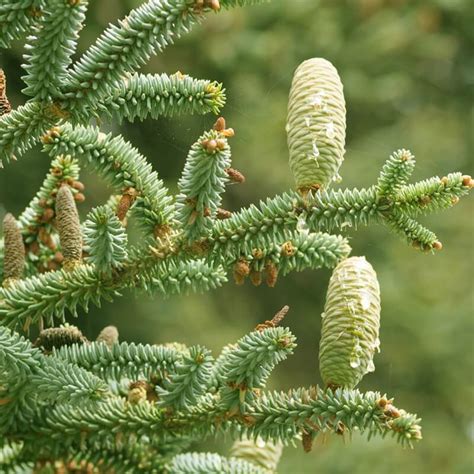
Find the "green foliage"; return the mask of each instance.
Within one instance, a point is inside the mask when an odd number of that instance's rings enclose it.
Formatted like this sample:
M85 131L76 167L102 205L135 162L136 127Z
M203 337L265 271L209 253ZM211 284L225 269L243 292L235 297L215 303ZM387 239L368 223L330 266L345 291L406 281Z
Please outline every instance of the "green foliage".
M84 250L88 253L87 262L95 265L98 270L108 273L113 269L120 268L127 257L127 235L122 225L117 217L110 208L104 206L96 208L89 213L87 220L83 223L84 245Z
M171 75L138 74L138 69L201 19L204 13L258 2L242 0L149 0L107 29L77 61L72 60L86 11L87 1L19 2L0 7L1 45L6 46L29 31L25 81L30 102L0 116L0 158L7 163L29 150L40 138L53 163L40 191L20 217L21 229L17 243L27 245L27 276L4 281L0 296L0 466L12 471L84 463L123 472L269 472L277 465L258 467L241 458L189 453L191 442L220 434L284 444L302 440L306 450L318 433L392 435L405 447L422 438L418 417L393 407L391 400L377 392L352 390L370 366L378 328L378 312L367 317L365 303L349 305L364 288L379 288L375 276L358 273L347 281L339 269L349 262L348 229L378 222L422 250L442 249L434 234L413 219L450 207L473 187L473 179L458 172L408 185L415 163L408 151L400 150L390 157L373 186L326 191L341 165L345 139L345 109L340 80L324 60L319 60L318 78L329 72L323 85L331 90L327 109L314 98L320 83L295 84L303 102L289 111L290 161L297 162L297 191L291 190L231 213L219 210L230 175L230 149L226 139L234 134L221 119L190 148L176 196L172 195L146 157L121 136L101 131L100 117L122 121L220 112L226 98L221 83L194 79L180 73ZM265 275L269 286L275 285L278 274L337 265L329 289L326 314L330 314L332 340L321 341L322 354L330 345L331 359L351 363L354 354L363 358L355 380L334 378L339 368L322 362L321 373L329 389L301 388L284 392L266 392L269 375L295 348L295 338L288 328L279 327L283 312L223 350L215 362L207 348L110 343L65 339L47 346L38 342L36 348L10 328L27 330L64 321L67 314L111 298L126 289L141 289L166 296L194 291L208 291L224 284L230 271L239 284L247 277L257 286ZM105 205L93 207L81 228L76 203L85 199L78 178L80 161L111 185L114 194ZM14 249L6 231L0 245L1 271L9 278L9 256ZM322 161L311 162L312 170L299 166L316 148ZM138 240L128 229L128 219L137 221L142 232ZM263 143L260 124L252 123ZM235 52L228 46L222 62ZM264 155L250 148L253 157ZM329 234L336 228L344 235Z

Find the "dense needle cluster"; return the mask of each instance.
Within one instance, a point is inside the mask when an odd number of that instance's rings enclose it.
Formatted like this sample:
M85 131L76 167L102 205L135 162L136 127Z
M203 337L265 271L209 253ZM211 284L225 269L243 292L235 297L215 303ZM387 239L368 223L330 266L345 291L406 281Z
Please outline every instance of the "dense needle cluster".
M451 207L474 186L471 177L456 173L408 184L416 162L409 150L399 149L389 158L374 185L363 189L333 189L345 154L345 102L341 78L330 61L314 57L297 68L289 98L287 130L290 166L295 178L296 188L234 212L221 207L227 185L246 181L244 175L231 164L232 130L222 116L191 145L178 185L178 194L172 195L144 155L123 137L104 132L91 120L102 117L120 122L193 114L219 113L226 101L223 84L182 74L140 74L137 69L210 13L260 0L148 0L106 30L76 62L71 61L86 14L88 0L14 0L0 4L0 48L26 36L24 105L12 109L6 94L6 73L0 69L0 166L18 158L38 143L53 162L39 191L18 219L8 213L3 219L0 259L0 472L231 473L275 473L284 444L297 441L309 452L315 437L328 432L338 436L357 431L371 435L392 435L403 447L421 439L420 418L394 406L393 400L378 391L362 393L355 388L366 372L374 370L373 358L379 348L380 294L376 273L364 257L349 257L351 249L343 233L346 228L380 223L422 251L433 252L443 248L436 235L418 222L418 217ZM166 295L215 289L233 278L234 283L276 286L288 272L334 267L323 317L319 359L324 387L297 388L286 392L265 390L271 371L296 349L296 338L282 323L287 307L233 344L228 344L215 359L206 347L177 344L149 345L120 342L117 328L109 325L91 342L65 317L120 296L128 288ZM76 206L85 200L84 186L79 179L80 165L90 168L113 188L112 196L80 222ZM227 433L235 442L228 456L192 452L192 441ZM128 244L127 227L130 220L138 222L143 237L138 244ZM20 333L38 327L40 335L32 342Z

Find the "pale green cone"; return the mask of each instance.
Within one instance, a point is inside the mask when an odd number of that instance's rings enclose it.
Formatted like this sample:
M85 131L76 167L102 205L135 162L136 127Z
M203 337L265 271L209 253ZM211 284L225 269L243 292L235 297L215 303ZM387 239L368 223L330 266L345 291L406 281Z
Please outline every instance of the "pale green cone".
M380 291L376 273L365 257L351 257L341 262L334 270L329 283L324 312L322 316L322 327L319 357L321 375L326 386L354 388L358 384L365 374L374 370L373 358L375 351L379 350L380 304Z
M345 147L346 113L343 86L336 69L329 61L321 58L315 58L304 61L296 70L293 79L289 99L287 123L286 127L289 152L289 162L298 190L303 192L313 189L328 188L332 181L338 179L338 171L344 159Z
M271 441L265 441L260 438L256 440L244 438L243 439L235 441L230 451L230 456L244 460L256 465L266 470L270 473L276 471L283 449L282 443L274 443Z

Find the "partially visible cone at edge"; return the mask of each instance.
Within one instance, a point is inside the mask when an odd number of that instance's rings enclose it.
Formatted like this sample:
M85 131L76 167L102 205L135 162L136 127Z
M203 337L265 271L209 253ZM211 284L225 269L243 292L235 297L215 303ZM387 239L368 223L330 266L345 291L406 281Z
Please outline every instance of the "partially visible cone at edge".
M304 194L310 190L327 189L333 180L338 180L338 171L344 159L345 148L346 114L343 86L336 69L330 62L322 58L313 58L303 62L295 71L289 97L287 123L286 127L289 152L289 163L296 182L297 189Z
M119 334L118 329L114 326L105 326L99 334L96 340L98 342L103 342L108 345L107 346L111 347L115 344L119 342Z
M375 352L379 350L380 304L380 291L376 273L365 257L352 257L342 261L334 270L329 283L324 311L322 315L322 325L319 358L320 372L325 385L332 388L342 387L354 388L360 381L366 373L374 371L373 359Z
M8 286L15 281L22 278L25 265L25 248L22 236L21 231L16 220L12 214L9 213L4 216L3 223L4 245L3 282L3 286L7 287Z
M231 457L242 459L270 472L276 472L279 461L282 453L283 447L282 443L275 443L271 441L265 441L261 438L253 439L242 438L242 439L235 441L231 449L230 454Z

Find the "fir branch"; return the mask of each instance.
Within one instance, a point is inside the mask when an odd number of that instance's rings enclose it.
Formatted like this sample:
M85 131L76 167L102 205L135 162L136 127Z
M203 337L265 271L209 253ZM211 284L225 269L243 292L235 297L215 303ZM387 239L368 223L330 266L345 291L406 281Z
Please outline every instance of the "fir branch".
M0 168L3 166L2 161L8 162L23 154L32 147L46 131L58 121L60 110L53 106L43 104L35 101L31 102L19 107L7 114L0 116Z
M460 197L467 195L474 186L474 181L470 176L464 175L457 173L451 173L446 176L441 178L435 177L402 187L393 198L393 206L398 214L404 214L408 217L416 217L420 215L427 215L445 209L449 208L458 203Z
M220 371L216 378L221 385L220 394L221 398L219 409L234 414L246 410L247 405L255 400L257 392L264 387L271 372L278 363L286 359L288 355L292 353L295 346L295 338L287 328L277 327L253 332L240 339L235 346L231 346L225 354L225 359L221 362Z
M160 380L165 378L166 374L174 372L177 363L181 357L180 352L173 348L161 346L126 343L115 344L111 347L101 342L95 342L85 345L78 345L66 346L53 350L52 356L83 368L105 379L114 379L129 378L133 380L156 378Z
M175 456L167 465L165 473L174 474L263 474L270 474L271 471L264 469L242 459L232 458L226 458L214 453L186 453Z
M0 327L0 368L22 375L29 374L39 367L41 359L41 354L39 350L32 347L31 343L22 336L1 325Z
M204 260L193 260L185 262L178 260L169 259L162 262L149 271L148 277L142 273L140 285L150 292L159 291L166 296L177 294L185 294L191 292L202 292L211 290L221 286L227 281L226 272L222 266L214 266L206 264Z
M44 0L9 0L0 5L0 31L1 29L0 44L0 48L8 48L13 40L19 39L29 32L32 26L42 14L42 10L47 2Z
M195 405L200 397L206 392L209 384L213 359L209 350L199 346L194 346L189 349L189 354L183 356L182 362L177 365L175 372L170 378L164 381L163 388L157 387L159 399L158 405L169 410L182 410L189 406Z
M156 119L162 116L167 117L188 114L205 114L210 112L217 114L225 103L225 94L222 85L212 81L194 79L179 72L173 75L161 74L134 74L120 82L103 101L97 104L98 112L108 117L117 119L119 121L125 120L132 121L136 119L143 120L148 117Z
M71 56L75 51L78 38L78 34L82 27L87 7L88 0L48 0L38 22L36 23L25 47L28 52L23 58L28 62L23 66L28 75L22 77L27 86L22 92L37 99L42 100L62 97L61 88L67 76L67 69L71 62Z
M393 231L398 234L414 247L424 251L435 250L441 250L442 246L441 242L439 241L434 233L414 220L406 216L394 214L386 217L385 220Z
M88 214L87 219L83 224L84 244L84 249L87 253L86 261L96 266L97 270L103 272L110 274L113 269L122 267L124 262L127 258L127 235L124 228L115 214L111 209L105 206L101 206L94 209Z
M111 134L104 134L96 127L74 127L68 124L53 128L43 137L44 149L53 156L63 153L80 157L111 184L118 193L130 187L134 188L138 194L133 210L146 232L151 234L171 222L173 214L173 209L168 191L152 167L141 154L120 136L112 138Z
M311 432L322 433L329 432L341 434L347 431L352 432L356 430L366 434L370 437L377 434L384 436L391 433L402 446L412 446L413 442L421 439L421 429L419 425L419 418L402 410L397 410L386 397L377 392L370 392L362 393L357 390L338 389L334 391L328 389L324 391L317 388L311 390L303 389L292 390L288 393L280 392L272 392L263 394L248 411L247 419L249 423L245 431L248 436L260 436L264 439L279 440L285 442L295 438L302 428Z
M406 185L414 170L415 166L415 159L409 150L402 149L393 153L384 165L380 173L377 184L377 191L380 196L393 196L402 186Z
M207 236L222 200L221 196L228 181L228 175L225 170L230 167L231 161L230 148L224 136L219 131L211 130L203 135L193 144L187 158L184 170L178 184L179 193L176 200L176 217L183 230L183 236L189 243Z
M101 279L95 271L94 267L87 265L81 265L71 271L62 271L51 272L21 280L12 288L6 288L0 289L0 320L4 326L17 327L21 325L26 329L33 323L38 322L40 318L44 318L45 322L52 325L55 318L63 323L66 309L77 315L77 306L81 306L87 311L90 301L99 306L101 298L111 300L112 296L118 295L117 291L111 280Z
M150 57L173 43L175 38L188 31L198 18L194 12L195 0L166 0L160 1L150 0L132 11L117 25L111 25L97 40L74 66L64 87L65 97L69 99L68 106L71 110L91 106L99 100L103 99L114 85L120 83L126 73L134 72L148 61Z

